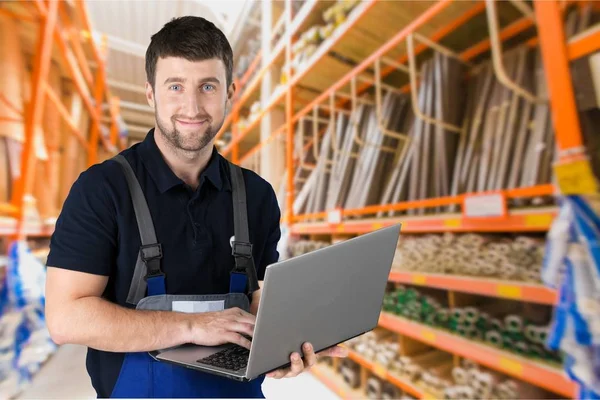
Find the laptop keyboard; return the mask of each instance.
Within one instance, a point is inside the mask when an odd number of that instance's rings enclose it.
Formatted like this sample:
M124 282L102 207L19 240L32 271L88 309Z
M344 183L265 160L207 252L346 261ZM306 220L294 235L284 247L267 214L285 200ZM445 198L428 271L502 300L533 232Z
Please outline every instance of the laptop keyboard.
M240 346L235 345L203 359L199 359L198 362L216 367L234 371L240 370L246 367L249 359L249 350Z

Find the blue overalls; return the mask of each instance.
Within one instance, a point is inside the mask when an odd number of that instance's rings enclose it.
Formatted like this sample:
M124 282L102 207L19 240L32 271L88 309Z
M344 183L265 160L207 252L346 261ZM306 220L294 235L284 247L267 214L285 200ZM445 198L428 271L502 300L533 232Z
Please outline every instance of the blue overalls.
M222 295L169 295L165 282L165 274L161 268L162 248L157 239L145 197L130 165L121 155L114 158L122 167L127 179L142 243L129 292L127 302L136 305L137 310L153 310L172 311L172 301L210 301L223 300L226 308L237 307L249 311L249 297L258 287L257 277L252 256L252 246L249 241L245 186L241 169L237 165L229 164L231 172L235 235L231 244L236 266L231 273L230 293ZM119 376L110 397L125 398L254 398L264 398L261 388L264 377L248 382L241 382L175 365L157 361L154 357L158 352L126 353Z

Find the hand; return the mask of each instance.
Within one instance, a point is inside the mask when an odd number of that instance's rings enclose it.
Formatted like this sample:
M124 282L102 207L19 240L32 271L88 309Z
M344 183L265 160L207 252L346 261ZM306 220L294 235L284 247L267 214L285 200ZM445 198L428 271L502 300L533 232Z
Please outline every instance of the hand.
M256 318L255 316L239 308L232 308L223 311L194 314L186 314L190 334L188 343L206 346L216 346L229 343L233 343L249 349L252 343L241 334L253 337Z
M291 362L291 367L280 369L267 374L267 377L277 379L295 377L311 369L316 364L318 357L333 357L344 358L348 356L348 350L339 346L334 346L316 354L314 353L314 349L310 343L305 343L303 347L305 357L303 361L299 353L293 353L290 358Z

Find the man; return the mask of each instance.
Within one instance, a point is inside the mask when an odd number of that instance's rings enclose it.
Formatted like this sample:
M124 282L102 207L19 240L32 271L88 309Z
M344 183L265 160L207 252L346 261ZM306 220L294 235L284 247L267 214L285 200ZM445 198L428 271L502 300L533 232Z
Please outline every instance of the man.
M142 241L124 170L115 160L109 160L84 171L73 185L57 222L50 249L46 290L48 327L54 341L59 344L73 343L88 346L87 369L99 397L155 397L261 397L261 380L242 383L156 361L148 356L148 352L188 343L210 346L231 343L249 348L261 291L252 292L250 313L239 308L203 313L137 310L128 300ZM156 123L143 142L121 153L138 181L149 209L157 239L162 246L161 263L162 289L169 295L226 294L229 289L231 272L235 265L230 240L234 230L230 165L215 150L214 139L230 109L235 87L232 81L233 53L223 33L211 23L199 17L182 17L171 21L152 37L146 56L146 95L148 103L154 110ZM252 254L259 280L263 279L266 266L278 260L277 244L280 238L280 212L274 191L267 182L249 170L243 170ZM296 353L291 355L291 367L268 374L273 378L295 377L315 364L316 356L310 344L304 344L304 360ZM325 351L326 356L345 356L345 352L338 347Z

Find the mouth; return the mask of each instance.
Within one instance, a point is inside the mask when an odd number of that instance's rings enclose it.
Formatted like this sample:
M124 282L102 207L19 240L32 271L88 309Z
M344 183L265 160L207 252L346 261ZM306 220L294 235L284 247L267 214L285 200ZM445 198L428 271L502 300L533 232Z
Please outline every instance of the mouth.
M208 123L208 120L207 119L198 121L186 121L177 119L176 122L183 126L192 127L198 127Z

